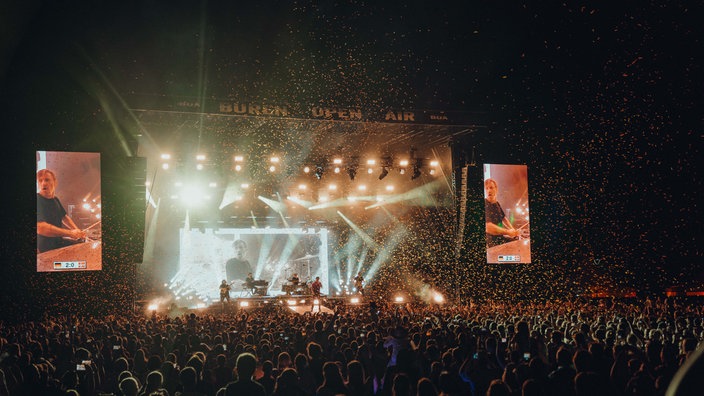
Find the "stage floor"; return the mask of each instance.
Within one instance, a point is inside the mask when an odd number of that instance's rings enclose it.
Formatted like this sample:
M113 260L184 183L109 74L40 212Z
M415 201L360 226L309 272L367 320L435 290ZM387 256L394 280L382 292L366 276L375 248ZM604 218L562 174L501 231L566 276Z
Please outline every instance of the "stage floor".
M307 312L313 312L334 313L332 307L339 304L348 304L350 299L354 297L358 299L354 304L362 305L365 300L358 296L322 296L318 299L320 303L313 306L313 295L298 296L281 294L276 296L256 296L240 297L234 296L224 307L219 301L215 301L208 304L204 303L200 303L184 305L175 301L168 309L171 315L176 316L186 312L193 312L228 313L233 313L242 310L277 309L286 309L299 314L303 314ZM148 311L149 301L146 299L137 301L136 309ZM164 305L156 309L158 310L167 309Z

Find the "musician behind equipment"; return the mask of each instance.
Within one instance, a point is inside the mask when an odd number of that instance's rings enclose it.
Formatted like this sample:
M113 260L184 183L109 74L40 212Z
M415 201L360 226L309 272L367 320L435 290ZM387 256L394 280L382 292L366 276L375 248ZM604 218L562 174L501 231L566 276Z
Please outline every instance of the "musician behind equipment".
M362 275L361 270L354 278L354 283L358 293L362 295L364 295L364 290L363 285L364 279Z
M254 286L255 281L252 273L250 272L249 272L244 282L243 286L245 289L249 289L253 294L254 292Z
M297 273L294 273L290 279L289 278L289 282L293 284L295 286L299 284L300 280L300 279Z

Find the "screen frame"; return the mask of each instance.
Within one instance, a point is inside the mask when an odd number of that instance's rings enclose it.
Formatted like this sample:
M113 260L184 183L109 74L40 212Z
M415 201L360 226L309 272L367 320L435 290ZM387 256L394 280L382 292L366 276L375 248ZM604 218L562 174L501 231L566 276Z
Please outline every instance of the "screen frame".
M62 151L36 150L36 177L41 170L48 169L54 176L53 191L40 194L40 186L38 178L36 184L37 221L36 250L37 272L97 271L103 269L102 244L102 185L101 152ZM83 231L84 238L76 239L66 236L57 236L62 240L53 243L55 247L46 248L46 240L40 241L40 232L51 232L52 227L67 229L73 227L65 219L58 224L47 225L44 221L40 222L40 199L43 214L48 205L55 207L60 206L77 228ZM57 198L58 200L44 198L44 195ZM40 229L40 223L44 224Z
M531 264L529 201L528 168L526 164L507 164L485 163L483 167L483 186L485 206L486 264ZM497 188L495 200L504 214L505 221L509 222L511 227L518 231L519 235L514 237L495 235L491 235L488 217L497 216L496 206L492 206L493 210L493 216L488 208L492 205L487 198L487 179L493 180ZM503 229L507 227L500 225Z

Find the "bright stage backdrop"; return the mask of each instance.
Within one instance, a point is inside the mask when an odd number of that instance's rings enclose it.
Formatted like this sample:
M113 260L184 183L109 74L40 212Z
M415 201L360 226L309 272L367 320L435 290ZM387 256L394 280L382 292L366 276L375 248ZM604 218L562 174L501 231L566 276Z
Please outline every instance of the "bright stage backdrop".
M233 244L244 242L243 260L247 262L255 279L268 282L267 295L282 295L282 285L296 272L302 281L309 283L319 276L323 285L322 293L328 293L329 266L328 261L328 230L311 228L259 229L246 228L202 229L182 228L180 232L180 253L177 273L170 281L169 287L179 299L196 298L199 302L210 303L219 299L219 285L223 279L231 283L234 296L245 295L245 290L242 286L243 277L228 279L226 268L227 261L236 255Z

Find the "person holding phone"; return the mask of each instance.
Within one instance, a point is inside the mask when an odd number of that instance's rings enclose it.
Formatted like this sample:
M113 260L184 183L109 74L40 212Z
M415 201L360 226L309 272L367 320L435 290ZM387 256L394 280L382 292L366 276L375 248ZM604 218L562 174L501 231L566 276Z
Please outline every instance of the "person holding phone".
M41 253L81 242L86 238L86 232L80 229L70 217L59 199L55 194L57 183L57 179L55 173L48 169L42 169L37 172L36 177L39 190L37 194L37 252Z

